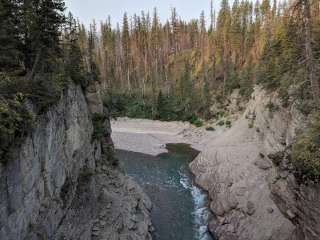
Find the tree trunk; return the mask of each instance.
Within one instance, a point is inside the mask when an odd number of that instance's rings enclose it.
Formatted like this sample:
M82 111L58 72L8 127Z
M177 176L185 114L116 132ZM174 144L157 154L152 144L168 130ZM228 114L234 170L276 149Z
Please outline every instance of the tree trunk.
M313 55L312 44L312 33L310 6L309 0L302 0L303 8L304 19L305 33L305 52L306 56L307 72L307 79L310 83L311 85L313 98L316 103L317 106L319 106L320 89L319 82L316 76L316 69Z
M226 85L228 76L227 71L227 60L226 53L225 53L226 51L223 46L222 48L222 55L221 53L222 58L221 61L222 59L223 73L223 98L226 94Z
M31 70L27 75L27 81L30 82L34 76L39 64L40 60L41 52L42 52L41 47L40 49L37 53L36 58Z
M130 75L130 70L128 65L127 70L127 76L128 90L129 94L131 92L131 88Z
M210 88L213 87L216 80L216 56L214 52L213 54L213 81L210 86Z

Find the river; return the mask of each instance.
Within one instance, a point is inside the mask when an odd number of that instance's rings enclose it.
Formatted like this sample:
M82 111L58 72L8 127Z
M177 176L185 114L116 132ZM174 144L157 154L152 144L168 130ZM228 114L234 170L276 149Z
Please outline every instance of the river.
M120 161L121 165L127 174L135 179L143 188L150 198L153 204L152 213L152 221L155 228L153 235L154 240L213 240L207 230L208 219L210 212L208 206L208 201L206 193L193 184L193 177L188 166L191 161L200 153L186 144L167 144L166 147L169 153L163 153L157 156L117 149L116 156Z

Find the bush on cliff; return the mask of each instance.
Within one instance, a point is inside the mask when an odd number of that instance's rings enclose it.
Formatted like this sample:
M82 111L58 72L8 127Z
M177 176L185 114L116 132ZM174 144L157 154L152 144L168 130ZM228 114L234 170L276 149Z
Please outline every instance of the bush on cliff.
M92 117L93 129L94 127L93 131L92 140L96 140L100 141L105 135L105 134L107 131L105 127L105 124L106 116L102 114L96 113L94 113Z
M8 160L8 156L10 148L13 145L18 146L21 142L21 141L28 131L32 126L33 115L27 110L24 104L24 95L21 93L17 93L13 98L9 99L0 98L0 162L5 162Z
M311 180L319 182L320 178L320 114L319 112L312 115L310 126L308 128L303 134L299 135L293 145L292 158L293 163L296 169L299 176L306 180Z

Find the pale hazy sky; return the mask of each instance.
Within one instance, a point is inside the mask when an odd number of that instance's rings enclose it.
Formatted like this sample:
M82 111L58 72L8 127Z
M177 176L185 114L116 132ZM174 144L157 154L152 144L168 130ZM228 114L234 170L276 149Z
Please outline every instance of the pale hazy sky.
M170 10L172 7L176 7L179 15L183 20L187 20L199 17L202 10L204 10L207 17L209 17L210 9L210 0L66 0L67 8L72 12L74 16L87 25L94 19L98 22L107 19L107 16L110 15L114 26L116 22L121 22L124 12L127 12L130 17L135 13L139 14L143 10L152 12L154 7L157 7L161 21L163 21L170 16ZM214 0L215 9L217 9L221 0Z

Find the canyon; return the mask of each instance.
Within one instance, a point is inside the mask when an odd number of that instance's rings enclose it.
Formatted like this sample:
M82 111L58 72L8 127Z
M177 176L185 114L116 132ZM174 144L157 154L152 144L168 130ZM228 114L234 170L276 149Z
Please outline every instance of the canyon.
M305 127L306 119L293 105L290 109L282 107L277 93L267 92L257 86L249 101L243 105L237 94L232 95L230 102L229 110L233 125L229 128L220 126L216 124L213 131L207 131L205 127L197 128L187 123L175 122L166 123L158 121L122 118L112 122L113 138L117 148L149 154L156 155L167 151L165 147L166 143L185 143L200 151L199 156L190 164L190 168L195 177L196 184L209 193L210 209L214 213L209 223L209 230L219 239L231 240L236 239L302 239L319 239L320 221L318 215L319 209L319 186L315 184L306 185L299 182L295 177L292 164L290 162L290 147L297 133ZM275 111L270 111L267 107L270 102L279 108ZM239 109L244 106L242 113Z
M153 226L151 216L152 202L137 183L125 174L114 156L114 141L116 148L155 156L167 152L166 143L186 143L201 153L190 165L196 184L208 193L212 214L208 223L209 230L219 239L259 240L268 239L307 239L314 240L319 239L320 223L319 215L320 207L320 190L318 184L305 185L297 181L292 171L289 148L296 134L306 121L303 115L293 107L289 109L281 107L272 113L265 106L271 102L280 107L277 95L268 93L257 86L243 113L236 109L236 97L231 101L230 112L233 120L231 128L215 125L215 131L207 131L205 127L197 128L188 123L122 118L110 122L107 109L103 107L98 85L91 85L85 91L78 86L71 84L64 93L60 102L37 120L37 125L21 146L12 150L15 157L5 165L0 165L1 181L0 192L1 200L0 204L1 224L0 239L152 239ZM91 116L98 113L106 116L103 123L105 131L102 139L92 139L95 127Z

